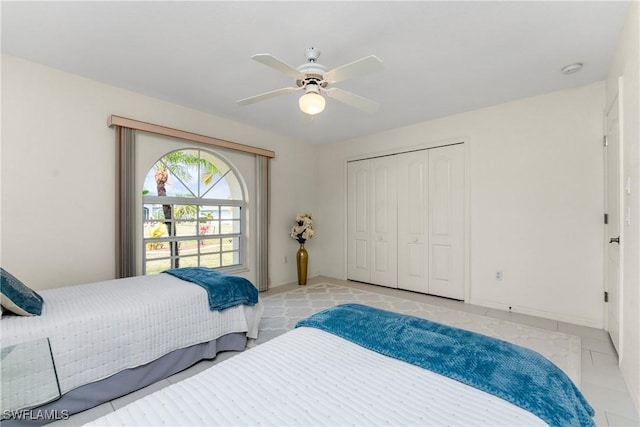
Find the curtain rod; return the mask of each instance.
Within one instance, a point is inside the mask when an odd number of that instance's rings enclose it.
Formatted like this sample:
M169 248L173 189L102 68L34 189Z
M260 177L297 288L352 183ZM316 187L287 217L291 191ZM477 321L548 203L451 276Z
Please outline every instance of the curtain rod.
M264 156L268 158L275 158L275 152L273 151L238 143L176 129L164 126L141 121L116 115L111 115L107 121L108 127L118 126L157 134L191 141L228 149Z

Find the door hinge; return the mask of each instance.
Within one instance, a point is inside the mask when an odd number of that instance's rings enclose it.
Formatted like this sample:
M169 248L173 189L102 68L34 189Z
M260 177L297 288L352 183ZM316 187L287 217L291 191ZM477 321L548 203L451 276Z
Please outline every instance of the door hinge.
M608 302L609 299L608 292L605 291L604 294L604 302Z
M604 216L604 224L608 224L608 213L605 213Z
M603 137L603 144L605 147L608 146L608 139L606 135L604 136Z

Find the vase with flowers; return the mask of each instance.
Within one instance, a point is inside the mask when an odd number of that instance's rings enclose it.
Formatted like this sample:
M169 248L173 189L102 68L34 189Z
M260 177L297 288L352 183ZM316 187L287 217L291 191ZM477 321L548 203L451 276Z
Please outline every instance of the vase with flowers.
M295 219L295 223L290 232L290 235L293 239L297 240L300 245L296 255L296 259L298 278L298 284L301 286L306 285L307 276L308 254L304 245L306 241L314 236L313 223L313 215L310 213L304 213L302 214L298 214Z

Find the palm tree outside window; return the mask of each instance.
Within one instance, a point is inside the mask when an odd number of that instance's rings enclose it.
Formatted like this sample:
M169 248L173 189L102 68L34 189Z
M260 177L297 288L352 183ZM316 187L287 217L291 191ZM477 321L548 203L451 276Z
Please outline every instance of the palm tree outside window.
M243 265L243 245L245 200L239 177L227 162L215 153L200 149L182 149L165 154L148 172L145 178L143 192L143 274L155 274L170 268L193 266L204 266L214 268L222 268Z

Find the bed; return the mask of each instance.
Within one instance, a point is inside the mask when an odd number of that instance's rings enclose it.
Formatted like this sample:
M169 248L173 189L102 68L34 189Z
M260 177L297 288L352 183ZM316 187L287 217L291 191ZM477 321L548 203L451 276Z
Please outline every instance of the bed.
M299 322L295 329L180 382L160 390L87 424L94 426L192 425L211 426L297 426L390 425L394 426L441 425L511 426L562 425L593 426L593 411L580 392L566 375L538 353L492 338L412 317L356 304L346 304L330 308ZM453 373L441 368L446 365L454 366Z
M182 279L169 274L159 274L112 280L40 291L37 295L44 300L40 315L27 317L3 314L1 323L2 343L3 348L48 338L57 376L59 391L62 397L38 408L69 415L129 393L182 370L202 359L215 357L217 352L231 350L245 350L247 338L256 338L263 306L256 293L252 303L224 304L221 310L211 309L212 293L188 279ZM223 295L224 301L234 300L234 295ZM25 360L25 366L30 366L30 361Z

